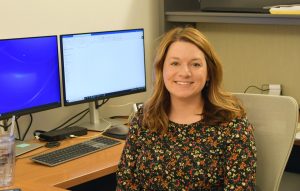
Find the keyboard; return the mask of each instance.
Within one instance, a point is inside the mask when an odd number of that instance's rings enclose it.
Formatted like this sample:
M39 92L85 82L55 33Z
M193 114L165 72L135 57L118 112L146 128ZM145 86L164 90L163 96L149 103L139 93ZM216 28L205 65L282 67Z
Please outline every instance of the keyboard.
M107 148L117 145L121 143L121 141L106 137L102 136L91 139L87 140L83 142L79 143L63 148L46 153L35 156L30 159L33 160L33 161L44 165L51 166L55 166L78 158Z

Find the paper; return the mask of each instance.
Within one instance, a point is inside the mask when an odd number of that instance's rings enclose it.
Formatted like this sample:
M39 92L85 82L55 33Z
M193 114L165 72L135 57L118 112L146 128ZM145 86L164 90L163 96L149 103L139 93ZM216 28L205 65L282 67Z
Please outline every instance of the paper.
M300 5L279 5L277 6L271 7L269 10L270 13L273 14L300 14Z

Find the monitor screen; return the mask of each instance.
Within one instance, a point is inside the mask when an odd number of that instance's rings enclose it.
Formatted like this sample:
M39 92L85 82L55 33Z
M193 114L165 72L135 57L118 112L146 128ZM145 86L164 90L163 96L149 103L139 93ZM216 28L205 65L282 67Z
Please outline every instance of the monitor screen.
M60 35L61 49L64 98L64 104L69 105L93 101L146 91L145 59L144 56L144 29L133 29L129 30L110 31Z
M61 106L60 82L59 73L58 43L57 36L46 36L42 37L17 38L13 39L4 39L0 40L0 109L0 119L5 119L15 115L19 116L25 114L41 111L54 108Z

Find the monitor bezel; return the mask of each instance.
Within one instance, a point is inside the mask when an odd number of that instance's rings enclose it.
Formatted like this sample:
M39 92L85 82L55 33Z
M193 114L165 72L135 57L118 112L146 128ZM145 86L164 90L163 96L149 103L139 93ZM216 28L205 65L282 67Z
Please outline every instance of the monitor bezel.
M16 40L31 39L40 38L44 38L55 37L56 39L56 44L57 64L58 74L59 80L58 78L59 84L58 82L59 94L59 102L55 103L50 103L37 106L24 109L17 110L8 112L1 114L0 112L0 120L5 120L10 118L13 116L21 116L29 114L35 113L52 109L58 108L62 106L61 86L60 66L59 43L59 39L58 35L42 35L40 36L33 36L10 38L0 39L0 41Z
M146 71L145 54L145 33L143 28L137 28L133 29L114 30L106 31L98 31L79 33L75 33L63 34L59 35L60 45L61 60L62 78L63 96L63 100L64 106L70 106L84 103L88 103L111 98L118 97L135 94L145 92L147 91ZM143 58L144 70L144 77L145 83L144 87L133 89L124 90L116 92L111 92L107 94L104 94L92 97L91 98L77 101L68 102L66 96L65 74L64 64L63 47L63 37L67 36L76 35L80 35L104 33L116 33L127 32L130 31L142 31L143 33L143 54L144 60Z

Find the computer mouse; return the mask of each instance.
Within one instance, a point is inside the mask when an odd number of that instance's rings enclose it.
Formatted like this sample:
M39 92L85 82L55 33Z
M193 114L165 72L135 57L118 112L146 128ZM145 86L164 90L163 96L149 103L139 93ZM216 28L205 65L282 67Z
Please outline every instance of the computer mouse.
M50 148L57 147L60 145L60 142L56 141L50 141L52 142L47 142L45 145L46 148Z
M110 128L105 131L106 134L119 135L127 135L129 131L129 127L127 125L119 124L115 124L117 125L112 125Z

